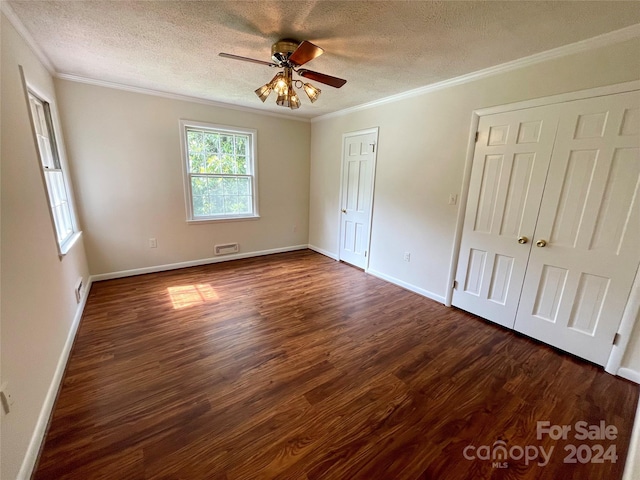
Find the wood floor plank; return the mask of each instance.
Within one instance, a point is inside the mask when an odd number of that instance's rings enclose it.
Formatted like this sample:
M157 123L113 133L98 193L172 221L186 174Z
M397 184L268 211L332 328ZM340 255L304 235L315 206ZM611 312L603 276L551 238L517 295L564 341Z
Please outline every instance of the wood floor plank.
M623 471L639 390L637 385L609 375L597 367L454 308L448 308L318 254L302 251L94 283L88 300L36 471L34 479L248 479L271 478L299 480L386 479L620 479ZM546 466L511 457L506 468L498 468L489 460L464 458L465 447L493 446L497 441L509 446L555 448ZM616 441L536 439L537 421L572 426L581 419L594 426L603 421L618 428ZM618 462L564 464L568 443L616 445Z

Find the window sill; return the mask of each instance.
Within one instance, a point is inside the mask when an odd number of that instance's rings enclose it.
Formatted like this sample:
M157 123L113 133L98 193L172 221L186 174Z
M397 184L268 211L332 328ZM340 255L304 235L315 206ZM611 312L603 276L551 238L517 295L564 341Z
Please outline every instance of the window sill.
M59 247L59 253L58 255L61 261L63 259L75 244L82 235L82 231L76 232L67 240L61 245Z
M231 217L214 217L199 219L188 219L186 223L193 225L208 223L231 222L244 221L259 220L261 216L257 215L251 215L253 216Z

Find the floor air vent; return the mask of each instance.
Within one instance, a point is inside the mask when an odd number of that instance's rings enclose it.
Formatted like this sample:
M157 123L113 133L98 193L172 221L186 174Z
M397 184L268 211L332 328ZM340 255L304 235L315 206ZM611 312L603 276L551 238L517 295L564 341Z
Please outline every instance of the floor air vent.
M238 243L229 243L231 244L216 245L214 248L214 253L216 256L221 255L231 254L234 253L238 253L239 249L239 247Z

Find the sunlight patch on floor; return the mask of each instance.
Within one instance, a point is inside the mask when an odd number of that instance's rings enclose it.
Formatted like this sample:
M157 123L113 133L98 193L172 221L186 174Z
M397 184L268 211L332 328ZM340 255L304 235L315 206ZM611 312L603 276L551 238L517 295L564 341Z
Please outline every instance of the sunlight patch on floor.
M171 287L167 289L171 299L174 309L180 309L204 304L204 303L217 300L218 296L214 289L208 284L198 284L196 285L190 285Z

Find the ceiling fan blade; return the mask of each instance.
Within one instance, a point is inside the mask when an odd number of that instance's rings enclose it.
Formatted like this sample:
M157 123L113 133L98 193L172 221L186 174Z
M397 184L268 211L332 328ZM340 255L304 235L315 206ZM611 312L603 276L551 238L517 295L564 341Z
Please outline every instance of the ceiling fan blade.
M241 56L225 53L219 53L219 56L226 58L243 61L255 63L268 66L271 67L275 67L279 66L273 63L272 63L259 60Z
M348 82L343 79L336 77L304 69L300 69L296 72L301 76L339 89L341 87Z
M305 40L300 44L297 48L289 57L289 62L297 66L300 66L306 63L322 54L324 50L321 48Z

